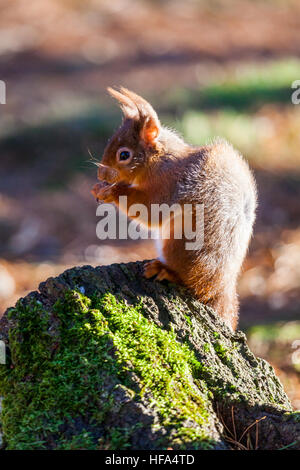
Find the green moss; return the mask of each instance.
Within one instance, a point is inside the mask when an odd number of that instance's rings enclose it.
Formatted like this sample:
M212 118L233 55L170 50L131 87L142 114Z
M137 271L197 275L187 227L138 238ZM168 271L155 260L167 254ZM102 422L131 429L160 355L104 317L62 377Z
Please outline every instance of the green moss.
M213 344L215 350L217 354L220 359L226 362L229 360L229 350L219 341L218 341Z
M117 384L118 365L110 353L113 347L106 320L101 313L90 308L91 301L77 293L66 294L65 302L58 302L54 309L54 316L58 321L58 334L51 336L50 321L49 314L35 301L24 307L21 302L9 315L16 322L16 326L10 330L10 346L12 362L11 367L1 370L0 389L4 397L2 419L2 424L8 449L37 449L49 447L68 447L63 430L78 417L77 429L74 429L74 435L81 433L85 426L103 419L110 406L110 397L101 396L101 389L108 375L113 383ZM48 441L50 435L55 437L55 442ZM73 436L70 436L70 446L73 447ZM89 416L89 423L84 419L84 414Z
M104 312L114 337L114 343L117 348L117 354L122 361L128 364L128 368L138 375L141 381L141 394L151 393L152 406L157 407L164 427L175 428L173 443L179 443L185 440L191 442L203 441L206 437L203 433L202 427L207 421L206 401L207 397L195 387L191 378L199 378L202 366L187 346L176 341L176 334L172 331L168 332L159 328L143 316L140 307L126 307L124 303L120 303L111 295L107 295L96 305ZM196 427L188 428L183 425L186 420L193 420Z
M130 448L131 444L130 443L131 433L139 426L135 426L131 428L121 427L115 427L108 431L107 436L100 439L101 448L105 449L109 448L114 450Z
M82 431L81 433L74 435L69 439L62 439L60 443L60 450L95 450L95 444L94 439L91 433L86 431Z
M192 325L192 321L190 317L188 315L184 315L185 318L187 322L191 327Z
M141 307L128 306L111 295L89 298L75 291L66 294L65 299L57 302L49 314L37 300L26 305L21 302L9 313L14 325L10 328L9 343L11 362L0 367L0 392L3 397L2 425L7 449L36 449L51 448L62 449L101 448L120 449L129 447L132 436L143 423L137 423L121 428L111 422L116 407L123 406L116 398L122 387L137 404L146 399L157 412L159 428L165 428L165 434L160 443L162 449L166 445L181 448L209 448L213 445L208 436L208 393L199 378L203 367L187 346L176 341L175 333L163 330L143 316Z

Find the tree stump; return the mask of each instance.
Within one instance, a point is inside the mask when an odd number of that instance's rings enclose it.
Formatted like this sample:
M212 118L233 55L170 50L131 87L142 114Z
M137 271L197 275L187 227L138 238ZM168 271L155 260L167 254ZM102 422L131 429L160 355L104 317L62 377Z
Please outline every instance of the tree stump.
M142 274L144 262L138 262L94 268L89 266L73 268L39 285L39 290L20 300L14 308L8 310L0 321L0 339L6 343L6 365L0 365L0 393L3 398L1 419L4 449L188 449L300 449L300 413L294 411L272 367L265 361L254 356L247 346L245 335L239 331L233 333L211 309L201 304L183 288L166 282L160 283L145 279Z

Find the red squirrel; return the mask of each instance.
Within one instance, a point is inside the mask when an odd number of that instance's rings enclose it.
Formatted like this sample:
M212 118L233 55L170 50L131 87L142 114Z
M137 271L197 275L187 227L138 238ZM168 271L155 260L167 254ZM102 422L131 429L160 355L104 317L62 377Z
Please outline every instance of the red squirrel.
M158 258L146 264L144 275L148 278L156 276L156 280L167 280L185 285L203 303L212 307L232 329L236 329L238 317L237 279L247 251L254 223L257 197L255 180L247 164L239 153L224 140L219 139L208 145L197 147L187 144L173 131L162 126L154 109L147 101L133 92L123 88L118 91L108 87L108 91L119 103L124 115L122 124L109 141L98 169L98 182L91 191L97 199L119 205L119 196L127 196L127 207L136 204L144 204L150 212L152 204L183 204L202 205L204 213L204 242L201 248L193 250L186 249L186 240L184 236L178 240L174 235L174 226L170 237L157 240Z

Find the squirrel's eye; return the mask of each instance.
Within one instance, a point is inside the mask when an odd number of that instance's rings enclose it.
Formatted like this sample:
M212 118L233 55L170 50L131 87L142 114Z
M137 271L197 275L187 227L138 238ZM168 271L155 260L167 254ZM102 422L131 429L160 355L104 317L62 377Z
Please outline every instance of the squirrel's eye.
M124 151L120 152L120 160L128 160L126 159L130 158L130 152L128 151Z
M117 158L119 161L120 162L128 162L132 157L132 151L129 149L125 147L123 147L119 149L117 153Z

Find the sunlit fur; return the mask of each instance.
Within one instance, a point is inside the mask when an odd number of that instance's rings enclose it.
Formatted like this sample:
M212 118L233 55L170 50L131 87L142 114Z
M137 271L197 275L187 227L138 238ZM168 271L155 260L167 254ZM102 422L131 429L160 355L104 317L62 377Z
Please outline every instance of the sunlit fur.
M149 103L126 89L120 91L110 90L111 94L118 100L124 113L123 123L110 140L105 150L102 162L104 166L99 168L98 177L100 181L93 189L93 194L100 199L118 204L118 197L125 194L128 198L128 206L137 203L145 204L150 214L151 204L204 204L204 245L201 250L185 250L186 239L163 239L157 242L159 260L148 264L145 271L146 278L155 275L158 280L166 279L184 284L204 303L210 305L227 323L231 328L236 329L238 314L238 300L236 290L237 280L248 246L255 218L256 200L256 185L248 166L239 153L225 141L219 139L206 146L196 147L187 144L174 132L161 126L155 112ZM116 159L116 153L119 147L129 147L134 153L132 161L127 165L120 167ZM103 184L104 181L115 184Z

